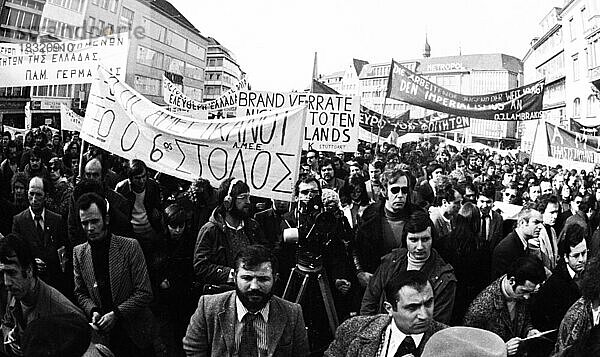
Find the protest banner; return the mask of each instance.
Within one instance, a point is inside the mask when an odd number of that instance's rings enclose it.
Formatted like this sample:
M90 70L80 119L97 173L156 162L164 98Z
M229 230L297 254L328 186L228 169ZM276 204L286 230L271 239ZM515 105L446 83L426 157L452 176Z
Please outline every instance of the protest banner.
M303 140L303 149L313 149L320 151L334 151L341 150L347 152L355 152L358 145L358 124L360 112L360 101L358 97L312 93L286 93L249 91L239 91L239 99L236 113L238 117L259 113L274 109L290 107L298 105L307 105L308 109L305 128L298 132Z
M466 117L449 116L441 118L436 118L432 116L427 116L423 118L410 119L393 124L393 126L397 132L412 133L435 133L449 131L466 128L470 126L470 118Z
M413 105L453 115L499 121L516 121L541 119L543 100L544 84L543 80L521 87L502 92L484 95L466 95L453 92L441 87L404 67L393 60L388 80L387 97L406 102Z
M100 78L93 84L81 134L83 139L116 155L129 159L141 159L151 168L176 177L190 181L201 177L206 179L217 188L221 181L232 176L245 181L249 185L253 195L291 201L294 185L298 174L301 151L301 136L296 134L304 128L306 117L306 107L298 106L259 114L245 118L206 120L202 121L174 114L154 104L104 69L99 69Z
M579 133L575 133L554 125L550 123L546 123L546 132L548 143L548 156L554 158L564 160L581 162L591 164L600 164L600 138Z
M578 133L595 136L599 135L600 131L600 125L588 126L584 125L577 121L573 119L570 119L570 130L573 132Z
M117 76L124 79L126 70L129 42L129 33L121 33L108 36L76 41L52 42L43 43L29 42L15 44L9 43L0 43L0 75L2 87L50 85L85 83L91 83L96 76L98 64L108 68Z
M190 111L194 111L194 117L204 119L211 118L211 112L214 118L219 118L218 112L223 112L222 109L232 107L237 105L238 93L241 89L245 89L247 86L247 82L245 78L241 81L233 88L223 93L220 97L210 101L204 102L191 98L183 93L176 84L175 84L163 75L163 100L169 105L179 109Z
M80 132L82 127L83 117L79 115L63 104L62 103L60 107L61 119L61 130L64 130Z

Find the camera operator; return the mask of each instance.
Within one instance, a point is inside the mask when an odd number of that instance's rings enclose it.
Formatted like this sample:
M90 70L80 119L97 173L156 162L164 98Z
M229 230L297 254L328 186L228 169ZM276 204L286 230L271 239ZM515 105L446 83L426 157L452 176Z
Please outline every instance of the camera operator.
M284 231L285 251L295 250L294 262L285 262L290 268L292 264L297 266L299 272L317 277L322 274L327 277L328 288L331 292L332 301L323 300L324 292L317 282L318 278L314 280L309 279L306 291L301 302L304 308L305 319L309 332L309 339L311 343L311 350L324 349L334 336L328 328L328 319L326 311L333 301L339 319L348 317L351 297L350 292L352 286L349 262L346 252L346 245L352 237L352 231L347 221L339 207L339 197L335 191L328 189L322 191L317 179L312 176L300 177L296 185L297 209L284 215L285 224L290 227ZM286 288L288 292L284 298L291 299L296 299L300 290L301 279L294 279L300 276L295 273L289 281ZM298 241L292 246L289 242Z

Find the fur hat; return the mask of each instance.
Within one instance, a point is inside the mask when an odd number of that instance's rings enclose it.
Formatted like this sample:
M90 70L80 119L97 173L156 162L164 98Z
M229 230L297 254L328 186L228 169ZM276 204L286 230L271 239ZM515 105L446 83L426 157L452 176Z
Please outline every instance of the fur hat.
M463 357L507 357L507 349L503 340L497 335L491 332L480 329L468 327L451 327L437 332L427 341L421 357L454 357L458 356Z

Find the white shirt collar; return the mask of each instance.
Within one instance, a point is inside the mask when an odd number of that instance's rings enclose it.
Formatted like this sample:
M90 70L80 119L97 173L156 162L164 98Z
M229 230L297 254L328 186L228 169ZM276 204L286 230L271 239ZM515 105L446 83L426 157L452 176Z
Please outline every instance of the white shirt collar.
M388 327L388 332L391 328L391 341L395 341L396 348L388 352L388 356L391 352L396 353L397 349L407 336L411 336L413 339L416 347L418 348L423 337L424 333L408 335L400 331L397 326L393 318L392 318L389 326Z
M243 317L249 312L236 294L236 299L235 297L236 304L237 318L238 322L242 322ZM258 311L262 316L265 322L268 322L269 309L270 305L270 300L266 305L265 307Z
M42 221L46 220L45 219L45 209L44 207L41 213ZM35 214L32 210L30 206L29 209L30 210L31 216L34 220L35 222Z
M244 228L245 222L244 224L244 220L239 221L241 222L239 226L238 227L234 227L228 223L226 219L224 219L226 226L232 229L233 230L238 231Z
M566 264L567 270L571 278L573 279L576 274L577 273L573 270L572 269L568 264Z

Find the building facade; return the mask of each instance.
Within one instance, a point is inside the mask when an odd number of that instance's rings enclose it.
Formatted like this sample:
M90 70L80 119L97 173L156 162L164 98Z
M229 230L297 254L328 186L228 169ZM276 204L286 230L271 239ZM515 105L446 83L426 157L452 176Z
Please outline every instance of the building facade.
M598 87L600 87L600 47L598 42L600 38L600 0L566 0L561 7L553 7L539 23L539 37L534 38L527 53L523 59L525 80L531 82L545 77L546 85L544 95L544 112L542 121L523 122L519 131L523 134L521 139L522 149L527 152L532 148L535 137L536 128L543 130L538 124L546 121L572 130L572 121L591 128L599 125ZM598 135L597 132L590 131L590 135Z
M241 81L246 76L237 62L235 55L228 49L213 38L209 38L208 42L206 72L205 70L204 101L216 99L223 93L231 89Z
M186 95L202 101L204 94L204 83L207 55L208 39L171 4L164 0L49 0L42 2L38 0L5 0L13 5L3 7L3 14L6 7L22 9L24 5L15 5L11 3L43 4L38 12L40 16L34 32L37 40L54 41L87 39L119 32L129 32L129 46L125 82L156 104L165 105L162 95L162 78L165 73L178 85ZM64 104L82 114L84 113L91 84L85 84L42 86L32 87L30 92L33 127L49 123L58 128L60 124L60 105ZM24 128L24 114L17 115L10 124L20 128ZM27 39L14 39L10 42L33 40L33 34Z
M396 60L401 64L431 81L454 92L470 95L486 94L503 91L517 87L523 84L523 69L521 61L515 57L503 54L485 54L437 57L430 57L431 46L426 42L423 58L412 60ZM338 91L345 95L353 95L361 97L361 104L378 112L382 112L385 104L385 114L392 117L399 115L410 109L410 118L417 118L432 114L432 111L385 97L387 89L390 63L371 63L354 59L344 73L337 87L342 89ZM476 119L472 119L470 128L446 134L465 142L481 142L489 145L498 146L501 142L503 147L513 147L515 144L517 124L513 122L501 122Z

